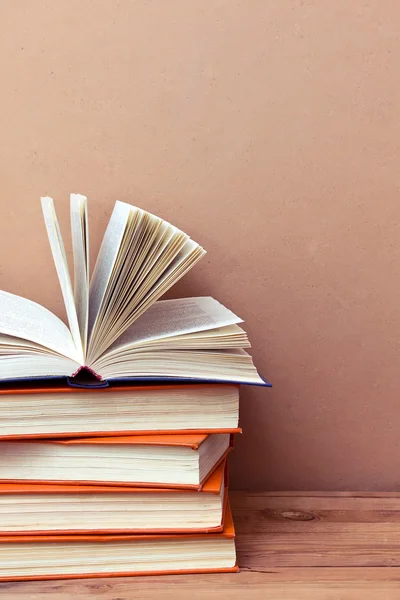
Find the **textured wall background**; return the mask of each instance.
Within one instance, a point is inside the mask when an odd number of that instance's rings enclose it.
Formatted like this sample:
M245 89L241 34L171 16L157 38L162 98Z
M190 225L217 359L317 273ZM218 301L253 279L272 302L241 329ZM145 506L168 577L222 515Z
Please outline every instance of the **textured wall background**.
M213 295L245 318L259 368L275 383L273 391L243 390L242 423L244 430L232 461L232 484L238 488L269 489L399 489L400 235L400 79L399 3L388 0L353 1L191 0L149 1L61 0L54 2L0 2L1 152L0 287L31 298L63 315L60 295L42 221L39 196L53 195L63 226L68 226L68 194L73 190L89 196L93 257L116 198L136 204L174 222L207 248L208 256L174 291L174 295Z

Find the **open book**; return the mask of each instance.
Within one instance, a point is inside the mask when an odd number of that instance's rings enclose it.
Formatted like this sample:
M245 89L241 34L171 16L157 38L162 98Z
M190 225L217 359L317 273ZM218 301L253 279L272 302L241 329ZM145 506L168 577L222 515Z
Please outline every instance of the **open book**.
M68 326L47 309L29 300L0 290L0 380L26 378L75 376L84 368L100 380L117 380L131 378L190 378L198 380L233 381L240 383L264 384L245 349L250 346L247 336L239 324L242 320L211 297L158 300L162 295L197 263L206 252L186 234L162 219L136 207L117 201L104 236L92 276L89 282L89 235L86 197L72 193L70 202L74 276L74 285L69 271L66 254L52 199L48 197L42 198L42 208L48 236L67 314Z

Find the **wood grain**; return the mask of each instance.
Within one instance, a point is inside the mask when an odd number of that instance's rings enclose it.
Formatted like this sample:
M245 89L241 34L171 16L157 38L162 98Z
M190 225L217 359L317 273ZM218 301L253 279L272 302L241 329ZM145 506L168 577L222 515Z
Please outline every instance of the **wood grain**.
M105 600L160 600L222 598L229 600L247 597L257 600L397 600L400 596L400 494L304 494L276 493L257 494L234 492L231 496L237 530L237 547L241 570L240 574L122 578L112 579L0 584L0 597L12 600L66 600L72 597L76 600L83 598Z
M84 580L77 582L37 584L9 584L0 590L2 597L15 600L67 600L67 598L97 600L174 600L186 599L197 600L204 600L204 598L234 600L241 598L249 598L258 600L398 600L400 581L382 579L371 581L359 580L356 573L348 576L352 579L334 580L324 580L310 572L308 581L276 580L273 574L243 573L237 575L229 575L216 579L211 576L193 576L145 578L127 580L115 579L102 584L92 580Z

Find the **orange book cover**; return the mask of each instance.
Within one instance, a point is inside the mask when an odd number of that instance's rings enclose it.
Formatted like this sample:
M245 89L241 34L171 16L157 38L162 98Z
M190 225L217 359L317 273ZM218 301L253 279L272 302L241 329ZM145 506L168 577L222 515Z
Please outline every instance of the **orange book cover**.
M61 440L40 440L41 443L52 444L58 444L75 446L80 445L134 445L179 446L189 447L196 451L207 438L210 434L170 434L160 435L144 435L85 438L59 439ZM188 490L201 491L205 482L220 465L224 463L229 453L232 449L234 445L234 435L230 434L230 446L219 459L204 479L199 485L185 484L169 484L144 482L126 483L119 483L102 481L100 485L98 481L37 480L23 480L27 483L32 484L47 485L52 484L57 485L62 484L71 486L94 485L117 486L122 487L135 488L139 487L150 488L169 489L173 487L178 490ZM7 479L0 482L19 484L21 480L13 479ZM18 440L11 440L8 442L17 444ZM25 443L30 443L28 439ZM222 433L218 431L213 433Z
M60 393L64 394L113 393L117 390L124 392L143 390L151 390L176 389L177 385L168 384L160 385L129 385L99 388L79 387L72 387L68 386L58 387L47 386L39 387L35 385L29 385L24 388L21 384L13 385L0 385L0 397L4 395L12 395L55 394ZM102 431L82 432L63 432L40 434L28 434L20 435L16 434L6 435L0 435L0 440L23 439L38 439L46 438L50 439L59 438L105 437L112 436L161 435L180 435L223 433L242 433L241 427L226 429L176 430L172 434L170 430L123 431L106 432ZM208 385L216 385L207 383L201 384L179 384L179 388L186 387L199 387L203 388ZM230 384L220 383L219 386L240 387L235 384Z
M139 535L128 534L124 535L49 535L37 536L33 535L25 536L0 536L0 552L3 545L16 544L34 544L37 550L36 556L40 562L40 543L60 544L66 548L67 555L71 554L68 544L72 547L81 542L105 544L116 542L124 542L162 539L181 540L189 540L207 538L218 538L235 539L235 532L231 509L228 501L225 511L223 531L216 533L161 534ZM42 574L9 576L0 576L0 581L34 581L60 579L100 578L109 577L152 575L189 574L235 572L239 571L237 563L232 567L171 570L157 570L141 572L134 571L108 572L93 572L69 574L62 573L56 574L46 574L44 566Z
M105 494L158 494L162 493L169 494L211 494L220 495L223 484L225 489L223 501L224 509L220 525L212 528L179 529L179 533L199 533L218 532L222 531L224 524L223 520L226 513L226 507L228 500L228 480L227 460L221 462L205 482L200 491L190 489L184 490L173 488L136 487L96 485L81 485L14 483L0 483L0 498L2 495L13 496L18 495L22 496L37 495L56 495L93 496ZM67 530L57 529L57 535L108 534L115 534L140 533L144 530L127 529L125 526L123 530L111 529L91 529ZM34 530L28 535L51 535L51 530ZM166 534L174 533L176 529L172 527L168 529L163 529L161 533ZM13 531L11 535L26 536L26 531ZM146 529L146 534L158 534L159 530ZM0 536L9 536L10 532L4 532L1 528L1 519L0 522Z

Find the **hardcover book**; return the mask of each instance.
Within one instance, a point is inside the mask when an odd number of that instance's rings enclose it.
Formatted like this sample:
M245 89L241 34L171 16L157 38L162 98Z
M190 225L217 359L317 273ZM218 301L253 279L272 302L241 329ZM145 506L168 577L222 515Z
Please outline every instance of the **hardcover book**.
M134 486L181 487L201 489L203 483L227 455L233 443L233 437L229 434L215 434L208 435L168 435L112 437L65 440L0 441L0 482L24 482L123 485Z
M17 385L0 388L0 439L27 438L93 437L97 436L157 433L191 433L238 432L239 406L239 386L226 384L142 385L114 385L99 389L66 386L58 387L47 385L22 387L21 382Z

